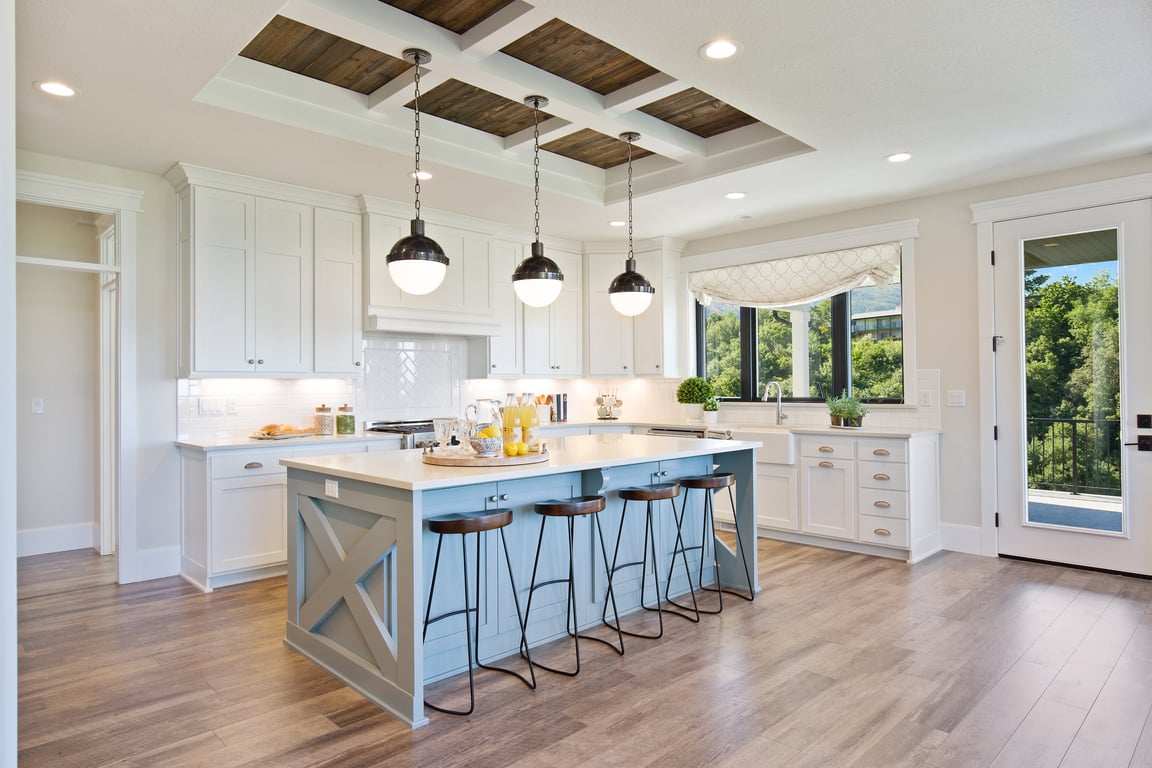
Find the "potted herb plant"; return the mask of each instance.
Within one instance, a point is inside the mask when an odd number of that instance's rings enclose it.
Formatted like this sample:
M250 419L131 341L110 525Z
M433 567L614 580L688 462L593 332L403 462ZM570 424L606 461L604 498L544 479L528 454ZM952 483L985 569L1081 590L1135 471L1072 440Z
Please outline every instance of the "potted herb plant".
M714 397L715 393L710 383L702 377L690 377L683 380L677 388L677 399L684 407L685 415L688 420L701 421L703 412L703 404Z
M847 390L843 390L840 396L827 398L826 402L828 407L832 426L851 428L858 428L862 426L862 421L868 410L858 398L849 395Z
M704 423L708 425L716 425L718 418L718 412L719 402L714 395L702 404L702 414Z

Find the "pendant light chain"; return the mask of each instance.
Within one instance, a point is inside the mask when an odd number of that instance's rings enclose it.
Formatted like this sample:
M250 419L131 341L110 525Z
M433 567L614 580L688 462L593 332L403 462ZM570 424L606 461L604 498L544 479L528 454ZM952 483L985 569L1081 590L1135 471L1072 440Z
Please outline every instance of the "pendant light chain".
M539 103L537 100L534 104L534 187L535 211L535 240L539 242L540 236L540 170L539 147Z
M413 57L415 72L414 78L415 86L414 98L415 118L415 186L415 218L420 219L420 194L421 190L420 175L420 138L421 134L419 101L420 91L420 65L423 57L416 53Z
M633 241L633 195L632 184L633 180L632 157L632 139L630 134L628 139L627 182L628 222L628 261L634 260Z

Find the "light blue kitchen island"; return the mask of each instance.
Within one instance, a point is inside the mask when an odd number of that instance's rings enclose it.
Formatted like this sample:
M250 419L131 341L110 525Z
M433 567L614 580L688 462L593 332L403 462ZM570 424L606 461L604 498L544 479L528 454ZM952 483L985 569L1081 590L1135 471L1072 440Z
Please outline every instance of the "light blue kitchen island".
M463 620L438 622L422 642L422 621L436 538L425 531L422 520L442 514L500 507L514 510L514 522L505 529L521 605L525 604L541 522L532 505L550 499L602 493L609 504L600 517L610 557L623 504L612 491L717 471L736 473L735 519L744 543L754 591L758 591L756 548L754 457L757 442L611 434L559 438L550 442L548 462L504 467L456 467L425 464L420 450L394 451L282 459L288 474L288 583L286 643L386 710L414 727L424 725L423 684L466 669ZM520 638L515 606L500 559L498 534L492 534L481 552L482 609L477 621L482 654L486 659L517 653ZM589 519L576 521L577 610L583 626L599 624L606 589L606 569ZM565 588L539 590L533 599L528 635L533 646L565 635ZM463 607L458 545L444 547L433 613ZM546 529L540 579L558 576L566 565L567 527L553 523ZM721 582L738 589L749 589L740 552L716 540ZM621 615L639 608L640 568L619 571L613 589ZM643 504L628 508L620 559L639 559L644 527ZM656 536L662 585L677 536L670 511L656 515ZM688 543L700 543L703 492L695 491L687 512L683 528ZM671 583L672 595L688 591L681 565ZM688 561L695 575L700 556L698 549ZM542 684L564 684L545 677ZM653 642L628 638L628 643Z

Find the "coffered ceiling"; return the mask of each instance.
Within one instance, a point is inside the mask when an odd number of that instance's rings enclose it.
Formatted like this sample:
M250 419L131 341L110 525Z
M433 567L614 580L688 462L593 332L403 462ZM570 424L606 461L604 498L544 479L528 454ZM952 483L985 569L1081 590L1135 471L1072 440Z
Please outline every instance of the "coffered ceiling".
M848 0L235 0L16 0L17 149L159 174L180 161L335 191L408 202L412 191L414 74L402 51L417 46L433 56L421 69L421 165L434 175L423 187L423 206L531 229L533 116L523 99L536 93L550 100L540 116L541 225L544 235L601 241L624 236L607 221L625 217L627 146L617 137L627 130L641 134L634 148L636 236L668 235L699 241L796 219L1146 153L1152 146L1152 7L1149 0L985 0L864 3ZM717 36L736 40L741 50L729 61L706 61L697 51ZM34 90L34 81L64 79L78 88L78 96L64 102ZM896 151L912 152L913 160L894 166L883 158Z

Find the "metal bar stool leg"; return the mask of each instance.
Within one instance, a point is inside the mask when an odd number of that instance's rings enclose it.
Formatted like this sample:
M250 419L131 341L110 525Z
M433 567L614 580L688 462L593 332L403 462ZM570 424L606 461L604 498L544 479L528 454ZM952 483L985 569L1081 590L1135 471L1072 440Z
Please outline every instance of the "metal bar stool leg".
M734 520L734 525L737 541L737 547L740 553L746 578L746 582L748 591L748 596L738 592L727 589L728 593L750 602L753 602L755 598L755 592L748 562L747 554L741 534L739 524ZM728 486L728 491L730 499L730 505L735 515L736 506L733 493L732 486Z
M608 602L607 598L602 614L602 622L621 634L646 639L658 639L662 637L664 629L663 622L663 610L661 606L657 570L655 539L651 499L646 504L645 531L642 546L643 560L618 564L618 557L629 500L625 499L621 515L617 538L611 565L608 570L609 594L613 595L613 609L615 614L614 594L611 587L617 571L633 566L641 566L640 608L658 613L659 630L656 634L640 633L622 629L617 613L614 624L607 619ZM656 591L656 603L654 608L645 604L646 584L649 550L652 558L652 573Z
M673 614L684 618L695 623L699 623L701 614L696 598L686 554L688 550L697 548L686 546L682 534L682 526L686 511L689 490L685 488L681 509L677 517L673 502L673 511L676 522L676 543L674 547L666 585L665 598L666 602L680 610L676 611L668 610ZM680 556L688 585L688 593L692 602L691 607L680 603L670 597L669 593L677 554Z
M428 606L425 613L422 642L426 640L428 625L463 612L465 618L466 630L465 644L468 657L469 705L468 710L456 710L440 706L425 700L424 705L429 708L445 714L464 716L471 715L475 708L474 663L474 649L470 617L472 609L468 604L468 575L465 536L461 536L462 571L464 583L464 609L449 612L435 617L429 618L438 570L443 534L438 534L437 548L432 579L429 592ZM479 596L479 590L477 585L477 601Z
M526 659L531 680L514 670L507 668L483 663L480 659L479 644L480 555L480 539L482 534L477 533L476 550L476 593L475 602L477 613L477 628L475 638L474 656L476 660L476 666L485 669L504 673L518 678L531 689L536 689L536 682L533 663L530 655L525 648L524 658ZM499 532L504 551L506 564L521 633L521 643L524 643L525 622L521 613L509 556L503 529L502 527Z

